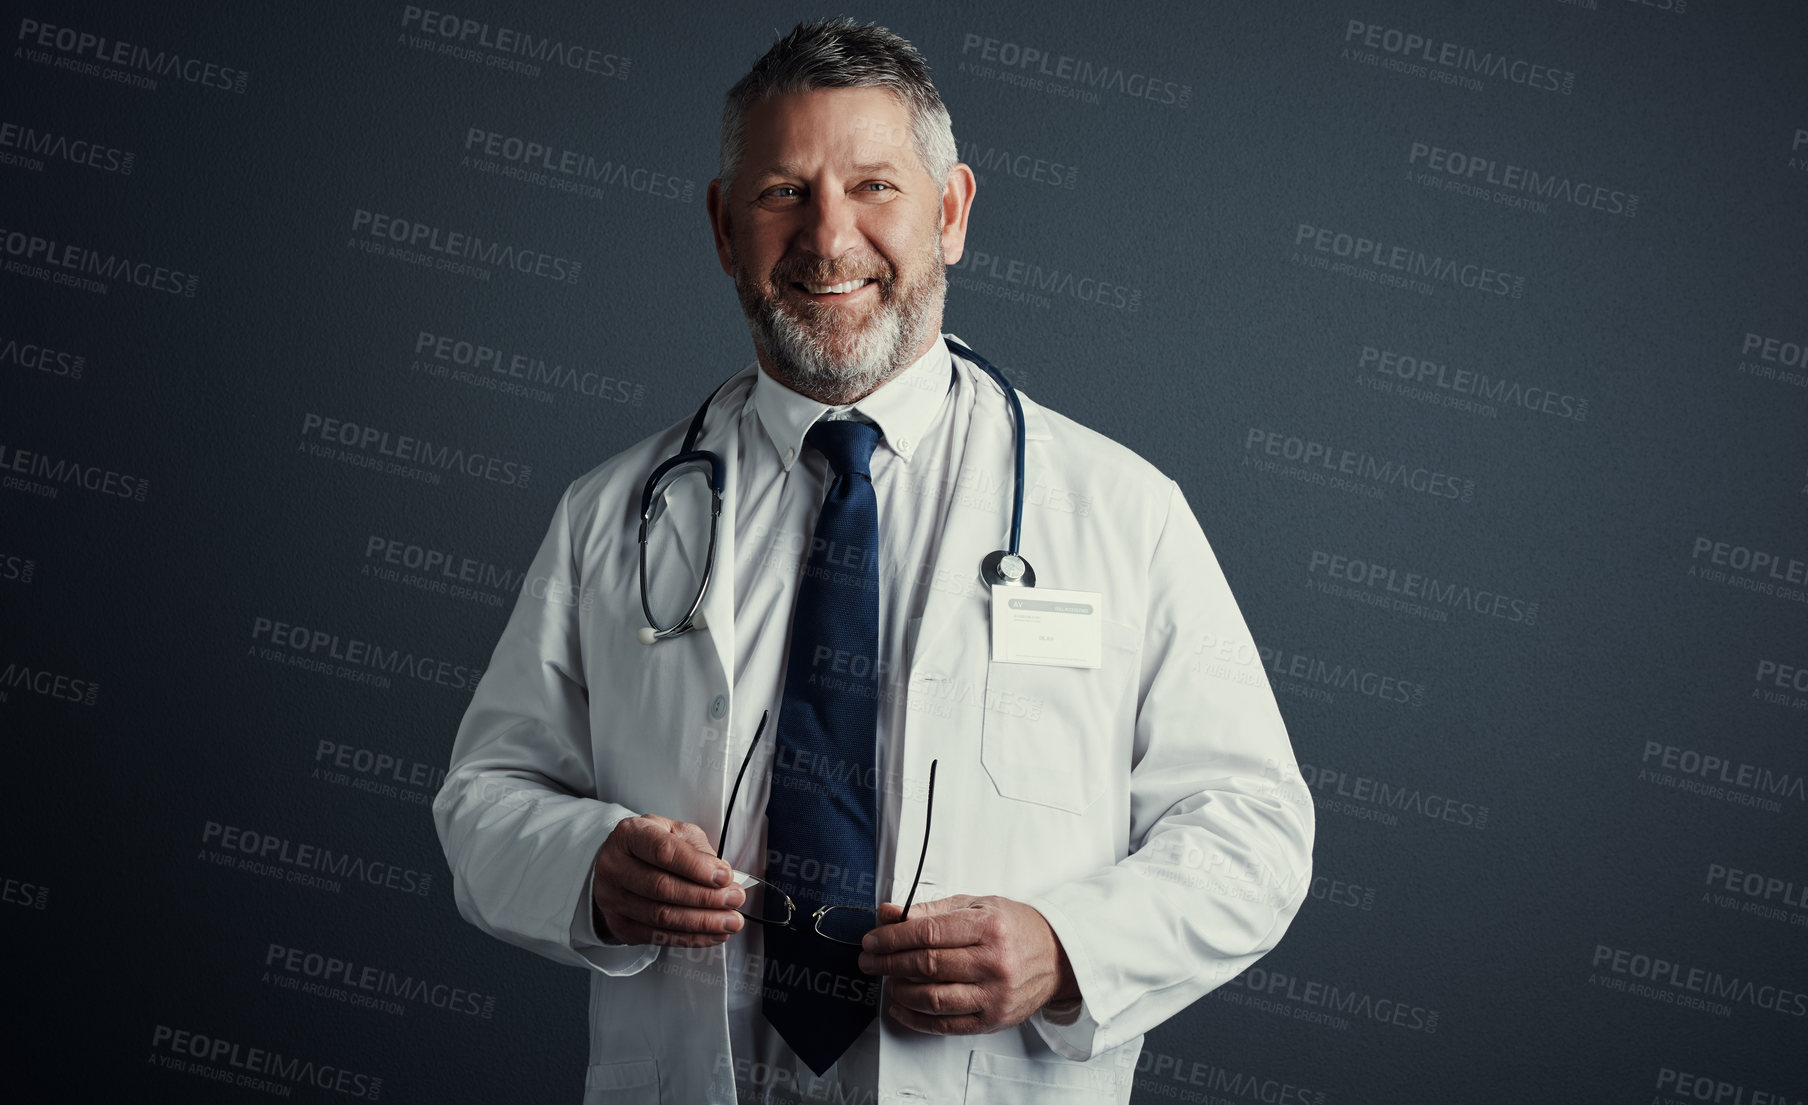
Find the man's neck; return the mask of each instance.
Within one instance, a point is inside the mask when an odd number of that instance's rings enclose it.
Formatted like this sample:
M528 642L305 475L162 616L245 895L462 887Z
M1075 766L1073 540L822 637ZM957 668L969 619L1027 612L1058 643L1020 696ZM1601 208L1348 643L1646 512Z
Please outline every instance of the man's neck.
M762 370L776 382L819 403L830 406L843 406L852 404L872 394L917 362L942 339L938 319L936 325L921 345L912 354L909 359L868 387L831 381L795 382L778 372L764 350L756 348L756 355Z

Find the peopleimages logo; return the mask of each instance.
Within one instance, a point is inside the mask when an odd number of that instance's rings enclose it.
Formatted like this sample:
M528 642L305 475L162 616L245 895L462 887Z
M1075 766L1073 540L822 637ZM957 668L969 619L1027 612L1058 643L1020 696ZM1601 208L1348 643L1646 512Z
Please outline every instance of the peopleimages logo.
M136 153L95 142L88 139L36 129L30 126L10 121L0 121L0 164L14 164L36 171L44 171L43 159L58 161L120 175L131 175L135 167Z
M1743 870L1718 863L1708 863L1705 882L1710 887L1746 897L1747 912L1755 911L1750 907L1771 907L1781 913L1781 906L1808 910L1808 883L1798 883L1790 879Z
M397 1014L406 1009L396 999L481 1019L492 1019L496 998L462 986L434 982L392 970L271 942L264 953L265 980L281 979L287 989L313 988L310 993L356 1005L369 1005Z
M517 594L521 589L526 576L521 570L459 553L430 547L403 539L372 534L365 539L363 574L391 582L397 582L426 591L464 598L477 596L477 589L503 595ZM494 595L483 595L487 605L500 606L502 601Z
M1020 151L983 146L969 140L960 150L961 161L969 165L978 175L981 183L985 182L985 173L996 172L1033 183L1070 190L1074 189L1078 171L1075 167Z
M1200 1088L1202 1092L1219 1095L1225 1100L1261 1102L1265 1105L1327 1105L1326 1094L1281 1079L1235 1071L1195 1059L1178 1057L1144 1047L1137 1056L1135 1068L1137 1085L1156 1097L1175 1097L1181 1100L1205 1102L1215 1105L1221 1097L1209 1097L1165 1084L1170 1081Z
M313 776L331 782L341 782L334 774L344 774L344 785L383 796L419 800L419 804L431 805L433 795L444 782L448 770L439 764L405 759L395 755L323 738L316 743Z
M1487 829L1490 812L1489 806L1435 793L1427 793L1416 787L1392 785L1385 781L1312 764L1300 763L1298 776L1314 792L1321 807L1334 799L1344 799L1337 812L1390 825L1398 825L1398 814L1407 813L1478 830Z
M47 909L49 888L29 882L7 877L0 884L0 902L11 905L43 911Z
M1716 582L1726 582L1765 594L1802 599L1802 585L1808 584L1808 554L1800 556L1774 552L1698 535L1692 543L1690 574L1702 576ZM1727 578L1726 569L1746 575ZM1698 567L1704 559L1707 566Z
M466 129L464 164L471 164L471 156L492 161L477 167L516 179L593 198L608 197L602 185L685 203L693 201L696 187L695 180L627 164L546 143L473 126Z
M1415 141L1408 148L1408 165L1426 169L1444 179L1448 190L1473 189L1478 198L1490 198L1503 205L1546 213L1548 204L1569 205L1633 219L1638 212L1638 194L1514 164Z
M1361 664L1333 662L1292 651L1285 647L1258 644L1257 652L1265 668L1279 678L1299 681L1314 688L1328 688L1356 693L1381 701L1401 703L1417 707L1423 704L1425 692L1423 684L1374 671Z
M460 473L469 477L524 490L531 479L532 467L525 463L388 431L368 425L306 411L301 428L302 437L360 452L375 458L388 457L401 464L421 466L429 475L437 471Z
M1643 746L1638 780L1774 812L1781 812L1780 797L1808 803L1803 776L1731 759L1721 755L1682 746L1647 740Z
M1657 1073L1655 1088L1659 1094L1675 1093L1677 1097L1660 1102L1665 1105L1674 1100L1679 1105L1696 1102L1712 1105L1804 1105L1804 1097L1780 1091L1750 1089L1744 1084L1712 1076L1683 1071L1667 1066L1660 1066Z
M421 329L415 337L413 350L419 361L437 362L451 378L481 386L489 385L531 398L552 398L554 392L606 402L640 405L645 395L645 385L589 370L568 367L542 357Z
M528 77L538 77L544 66L626 81L631 67L631 59L590 46L560 40L449 13L408 5L402 8L401 26L420 32L418 40L405 35L403 44L498 69L514 71Z
M200 857L225 866L233 859L239 869L289 882L337 890L337 880L361 883L426 898L433 882L433 874L313 844L298 843L277 835L209 820L204 823L202 844L215 846L216 850L205 850Z
M1047 307L1050 303L1046 296L1065 296L1082 303L1135 312L1141 307L1142 290L1091 274L1084 275L968 247L959 262L948 267L954 272L983 277L997 283L989 285L970 280L961 282L962 286L1007 298L1022 299Z
M1304 978L1256 966L1229 980L1225 987L1244 990L1247 996L1242 1003L1271 1012L1283 1011L1263 1005L1263 1001L1296 1003L1288 1012L1295 1019L1327 1024L1340 1030L1346 1028L1350 1017L1430 1034L1437 1033L1441 1017L1437 1010L1389 997L1381 997L1320 980ZM1232 998L1235 993L1223 993L1221 997Z
M1720 971L1688 966L1659 957L1598 943L1594 949L1591 967L1602 975L1630 979L1664 989L1642 995L1674 1004L1699 1006L1703 1004L1744 1005L1798 1018L1808 1016L1808 994L1791 987L1728 975ZM1591 974L1590 983L1600 985L1596 974ZM1614 989L1627 988L1623 983Z
M1573 92L1575 73L1501 52L1485 51L1437 38L1352 18L1346 22L1344 37L1346 48L1357 47L1385 54L1394 65L1383 65L1412 75L1429 76L1435 71L1458 79L1454 82L1478 91L1482 86L1478 78L1500 79L1533 90L1568 95Z
M404 677L465 692L474 691L484 669L455 663L324 630L257 615L252 623L250 652L260 658L330 674L349 673L340 677L359 676L351 680L389 686L388 676Z
M37 565L34 559L14 554L9 554L0 548L0 581L28 584L32 582Z
M964 34L959 71L1093 104L1099 103L1099 91L1113 91L1126 96L1182 108L1190 106L1192 86L1088 59L1084 59L975 33Z
M1362 451L1348 449L1262 427L1251 427L1246 434L1244 465L1254 464L1259 470L1277 470L1312 483L1324 484L1380 498L1387 486L1432 497L1467 502L1472 500L1476 482L1399 458L1380 458ZM1294 467L1283 466L1263 458L1275 458Z
M1539 603L1487 588L1480 588L1402 568L1314 549L1309 560L1309 574L1315 576L1321 573L1330 579L1344 582L1376 595L1394 595L1438 608L1459 610L1529 626L1536 625Z
M469 262L496 270L509 270L560 283L578 284L583 266L581 261L464 232L449 230L426 223L360 208L354 210L351 228L356 240L393 243L415 256L398 255L400 259L423 263L428 267L440 267L432 255L452 263Z
M127 474L99 465L86 464L65 458L54 458L46 454L0 443L0 486L47 498L58 498L63 487L73 487L103 495L143 503L148 490L148 479Z
M73 381L82 379L87 361L83 355L53 349L43 344L7 337L0 340L0 363L7 363L55 376L65 377Z
M1302 248L1310 256L1316 255L1328 265L1331 258L1339 258L1344 264L1358 267L1351 275L1366 271L1429 286L1442 285L1517 299L1524 295L1525 277L1486 263L1428 253L1409 246L1390 244L1385 241L1300 222L1296 228L1294 243L1296 257Z
M184 1029L159 1024L154 1027L151 1044L158 1067L287 1098L296 1086L307 1086L373 1101L381 1098L382 1078L331 1065Z
M1496 417L1500 407L1517 408L1579 423L1588 420L1589 399L1463 367L1452 367L1450 363L1367 345L1358 346L1357 370L1388 378L1388 388L1404 397Z
M172 267L64 242L19 230L0 228L0 252L13 259L5 262L4 271L106 295L110 287L104 281L119 280L141 288L189 298L196 294L199 276Z
M89 707L96 705L100 685L92 680L82 679L12 660L0 672L0 701L4 701L4 692L11 690L25 691L56 700L66 701Z
M194 85L239 94L246 92L247 72L190 56L119 41L88 32L22 17L17 38L28 60L155 91L159 86L158 77L174 79Z
M1745 374L1789 384L1798 387L1808 387L1808 341L1792 341L1747 331L1741 343L1740 371Z

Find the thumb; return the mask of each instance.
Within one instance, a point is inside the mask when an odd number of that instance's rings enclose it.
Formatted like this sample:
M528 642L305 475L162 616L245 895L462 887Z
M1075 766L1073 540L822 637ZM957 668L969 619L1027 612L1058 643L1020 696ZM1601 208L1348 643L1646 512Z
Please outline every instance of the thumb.
M687 822L679 822L674 825L674 834L689 844L711 857L716 857L716 851L714 843L710 841L707 835L699 825Z

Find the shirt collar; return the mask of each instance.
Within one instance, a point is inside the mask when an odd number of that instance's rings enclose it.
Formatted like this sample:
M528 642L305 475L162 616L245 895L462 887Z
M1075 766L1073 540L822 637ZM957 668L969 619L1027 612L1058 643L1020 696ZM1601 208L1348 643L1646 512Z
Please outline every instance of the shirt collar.
M929 351L897 375L865 397L850 405L827 406L795 391L768 375L762 366L757 371L752 398L757 413L785 471L789 470L801 454L806 433L820 418L860 417L879 426L884 443L908 463L940 411L954 371L947 344L939 337Z

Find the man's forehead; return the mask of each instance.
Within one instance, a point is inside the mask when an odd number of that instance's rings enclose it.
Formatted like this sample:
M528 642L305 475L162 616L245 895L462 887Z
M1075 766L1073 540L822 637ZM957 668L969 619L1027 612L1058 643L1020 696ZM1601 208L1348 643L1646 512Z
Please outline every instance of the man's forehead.
M920 168L911 131L909 113L901 99L887 88L864 87L817 89L772 96L749 108L746 115L748 166L752 171L796 175L810 161L826 156L854 172L899 171Z

